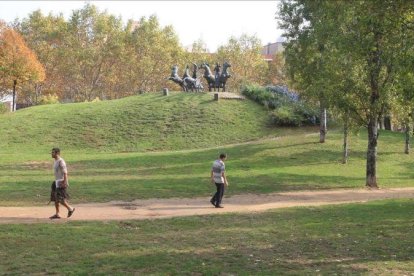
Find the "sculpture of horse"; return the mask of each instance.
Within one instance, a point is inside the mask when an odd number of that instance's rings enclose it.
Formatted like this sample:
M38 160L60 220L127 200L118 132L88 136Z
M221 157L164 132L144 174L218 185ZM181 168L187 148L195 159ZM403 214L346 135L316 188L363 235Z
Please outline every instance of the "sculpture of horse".
M169 80L171 80L179 85L183 90L185 93L187 90L187 86L183 79L179 77L178 72L178 66L176 65L175 64L172 68L171 77L170 75Z
M178 66L176 65L175 64L172 68L171 76L167 80L171 80L176 83L181 87L184 92L188 92L189 90L199 92L204 90L204 88L201 82L197 77L197 73L198 67L197 65L193 63L195 65L195 69L194 69L196 72L193 71L193 77L195 74L196 78L191 77L189 73L189 67L187 64L184 74L182 78L178 76Z
M195 86L196 80L191 77L189 73L189 66L187 65L183 76L182 78L186 87L187 87L187 91L190 90L193 92L195 90Z
M182 78L184 80L186 78L191 77L189 73L189 67L187 64L186 67L184 74Z
M202 69L204 69L204 75L203 75L206 80L208 84L209 90L211 92L213 88L215 92L216 85L216 81L215 77L212 73L208 64L209 63L204 63L199 67Z
M227 91L226 90L226 85L227 79L231 77L231 74L227 72L228 68L231 67L231 64L226 61L223 64L223 69L220 75L218 83L219 83L219 87L221 87L223 92Z
M190 90L193 92L195 91L198 92L202 91L204 88L200 81L197 77L197 71L196 73L197 68L195 68L195 73L193 70L193 76L196 76L194 77L190 77L189 72L189 67L187 64L185 72L183 76L183 81L187 88L187 91ZM193 63L196 67L198 66Z
M215 71L215 75L213 75L208 64L207 63L203 63L200 68L205 70L204 73L204 77L208 84L210 93L214 88L214 91L220 91L220 88L222 88L222 91L225 92L227 79L231 77L231 75L227 71L230 66L232 65L227 62L224 62L222 71L220 74L220 65L217 63L214 70Z

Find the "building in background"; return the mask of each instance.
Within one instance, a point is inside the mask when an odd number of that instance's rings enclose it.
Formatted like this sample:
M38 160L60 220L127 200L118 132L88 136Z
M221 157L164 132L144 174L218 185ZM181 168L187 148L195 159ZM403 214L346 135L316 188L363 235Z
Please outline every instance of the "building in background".
M10 94L3 94L5 95L0 95L0 104L6 107L7 109L7 111L11 112L13 109L13 96Z
M262 54L265 61L270 62L272 61L275 54L278 53L283 52L284 50L283 42L282 41L278 41L274 43L268 43L267 45L263 46L261 53Z

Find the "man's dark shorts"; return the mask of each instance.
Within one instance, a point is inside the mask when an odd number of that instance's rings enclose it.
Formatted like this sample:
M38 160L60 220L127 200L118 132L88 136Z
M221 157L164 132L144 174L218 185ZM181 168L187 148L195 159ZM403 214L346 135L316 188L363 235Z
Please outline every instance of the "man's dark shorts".
M55 180L54 182L53 180L51 187L51 192L50 201L58 202L62 202L66 199L69 199L70 197L68 193L66 188L56 188Z

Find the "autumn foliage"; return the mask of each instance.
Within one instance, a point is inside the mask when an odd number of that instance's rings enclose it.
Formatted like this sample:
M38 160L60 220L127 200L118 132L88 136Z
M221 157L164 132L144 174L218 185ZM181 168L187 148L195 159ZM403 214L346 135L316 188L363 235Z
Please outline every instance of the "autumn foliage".
M21 83L29 80L36 81L43 81L45 78L45 71L42 65L38 60L35 53L30 49L27 46L21 35L11 28L7 27L4 23L0 23L0 78L3 84L2 86L6 88L11 88L14 82Z

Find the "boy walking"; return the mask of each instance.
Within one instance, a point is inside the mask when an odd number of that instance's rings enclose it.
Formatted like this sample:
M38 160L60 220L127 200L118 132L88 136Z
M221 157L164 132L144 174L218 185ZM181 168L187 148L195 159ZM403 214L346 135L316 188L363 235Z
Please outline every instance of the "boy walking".
M225 166L224 161L226 160L227 156L225 153L221 153L218 159L213 162L213 164L211 172L211 181L216 185L217 191L211 199L210 202L217 208L223 208L222 204L221 206L222 199L224 192L224 186L228 186L229 185L225 174Z
M55 181L53 181L51 189L51 196L50 201L55 201L55 207L56 211L55 215L51 216L50 219L60 219L59 208L59 204L61 204L67 208L68 212L67 217L71 217L75 209L68 204L67 200L69 199L69 195L67 192L67 187L69 186L68 181L68 176L66 164L64 160L60 156L60 148L53 148L51 153L53 160L54 158L54 163L53 168L55 177Z

